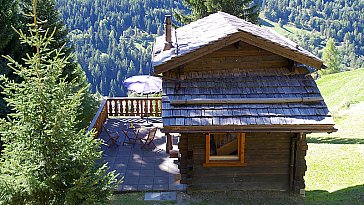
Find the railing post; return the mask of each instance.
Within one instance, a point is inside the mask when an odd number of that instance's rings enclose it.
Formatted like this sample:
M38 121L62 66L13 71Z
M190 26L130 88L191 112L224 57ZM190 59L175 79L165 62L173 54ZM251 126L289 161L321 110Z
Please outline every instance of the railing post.
M116 101L116 106L117 104L116 108L118 108L116 110L117 116L120 116L121 112L121 103L120 105L121 101L122 100L118 99Z
M147 99L143 99L144 107L144 112L145 116L149 117L148 116L148 100Z
M107 103L107 115L110 116L111 116L112 110L111 102L110 99L106 99Z
M155 116L155 101L156 100L152 99L150 104L151 104L150 112L150 116Z

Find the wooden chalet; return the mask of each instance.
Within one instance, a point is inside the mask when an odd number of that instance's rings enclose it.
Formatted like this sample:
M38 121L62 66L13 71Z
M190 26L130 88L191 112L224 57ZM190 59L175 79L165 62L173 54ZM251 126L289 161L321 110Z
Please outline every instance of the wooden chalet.
M334 122L315 82L310 74L312 71L324 68L322 60L285 38L265 28L260 27L223 12L219 12L172 31L170 17L166 17L166 34L156 39L153 54L153 63L155 74L163 77L162 115L165 133L181 133L179 142L181 183L187 184L188 191L251 190L286 191L292 193L303 194L305 186L304 177L306 169L305 157L307 149L306 134L317 132L335 132Z

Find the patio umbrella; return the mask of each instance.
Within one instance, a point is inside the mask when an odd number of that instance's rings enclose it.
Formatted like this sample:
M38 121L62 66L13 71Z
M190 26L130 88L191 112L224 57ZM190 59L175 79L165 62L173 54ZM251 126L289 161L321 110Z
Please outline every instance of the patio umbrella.
M129 78L126 79L123 84L130 91L131 91L135 92L139 94L143 94L147 95L147 101L148 99L148 95L153 93L157 93L162 91L162 79L160 78L148 75L141 75L137 76L133 76ZM148 116L147 118L147 124L148 122Z
M146 94L146 95L160 92L162 89L162 79L160 78L148 75L140 75L138 76L133 76L129 78L126 79L123 84L130 91L132 91L141 94Z

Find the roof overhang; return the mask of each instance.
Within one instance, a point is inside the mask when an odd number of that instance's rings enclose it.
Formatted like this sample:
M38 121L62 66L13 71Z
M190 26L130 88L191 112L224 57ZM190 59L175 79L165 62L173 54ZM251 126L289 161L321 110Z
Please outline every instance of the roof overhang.
M247 125L241 126L237 125L219 126L165 126L162 130L162 132L167 133L197 133L218 132L244 132L248 133L253 132L274 132L297 133L330 133L338 131L332 124L328 125L322 124L320 125Z

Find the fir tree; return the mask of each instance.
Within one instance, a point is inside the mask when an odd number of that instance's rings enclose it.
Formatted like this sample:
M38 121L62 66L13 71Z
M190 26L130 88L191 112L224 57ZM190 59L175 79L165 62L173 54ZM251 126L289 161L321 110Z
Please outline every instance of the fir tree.
M59 13L56 8L56 4L55 0L38 0L37 7L37 19L44 20L42 26L44 30L57 28L57 32L54 33L53 40L47 47L52 50L63 47L63 52L65 56L69 56L69 62L63 69L62 76L67 78L67 81L71 81L75 80L75 87L72 89L76 90L86 87L90 87L84 73L75 60L72 54L74 50L67 37L68 31L63 23L59 18ZM91 121L96 111L97 101L93 96L91 92L87 89L84 96L81 109L81 114L78 118L79 123L78 128L81 129L87 126ZM32 16L27 14L32 13L32 0L26 0L16 1L12 0L12 6L20 10L12 12L20 22L16 24L15 28L26 28L26 25L33 22ZM14 40L9 43L8 48L0 49L0 55L8 55L18 62L22 63L26 53L30 53L34 51L34 48L26 44L22 44L22 46L18 46L17 40ZM14 79L19 82L21 79L11 71L6 73L10 79ZM4 117L8 110L8 106L3 106L0 111L0 117ZM16 34L15 30L10 30L7 32L11 35ZM11 23L6 26L9 27ZM18 40L18 37L14 38Z
M326 69L322 70L321 71L322 74L330 74L340 72L341 60L339 54L339 52L336 46L333 38L330 38L326 44L325 48L323 50L323 56L322 58L324 62L327 67Z
M1 77L6 102L13 108L13 112L8 115L8 120L0 119L0 132L5 144L2 157L0 161L0 204L88 204L105 203L117 184L114 172L106 173L107 168L105 164L99 163L101 156L99 142L95 140L92 133L86 133L84 129L80 130L76 128L78 112L85 94L85 87L79 88L76 93L74 88L81 85L76 83L77 79L70 81L63 74L64 69L67 65L70 57L65 55L62 49L48 49L54 41L55 29L52 33L41 31L35 22L29 30L31 35L26 35L20 30L21 42L30 45L36 53L28 54L24 64L19 63L9 56L5 56L12 70L23 79L20 83L15 82L3 75Z
M187 15L182 14L182 12L177 10L175 13L176 19L180 22L186 24L204 17L216 12L221 11L228 13L251 22L257 24L259 20L259 10L258 5L254 3L254 0L184 0L183 2L185 6L191 9L191 13Z

